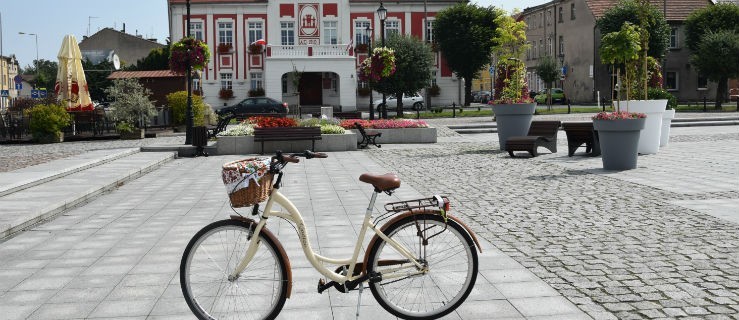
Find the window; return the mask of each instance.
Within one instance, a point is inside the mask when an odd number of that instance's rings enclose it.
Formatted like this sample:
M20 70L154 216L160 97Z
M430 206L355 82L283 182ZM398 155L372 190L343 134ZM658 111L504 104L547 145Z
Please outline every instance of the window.
M431 84L432 86L437 85L437 72L436 70L432 70L431 73Z
M539 57L542 57L544 54L544 46L543 39L540 39L539 42Z
M295 39L294 22L282 22L280 23L281 29L281 45L295 45Z
M204 41L203 34L203 23L201 22L191 22L190 25L190 36L198 40Z
M562 23L563 21L563 7L560 6L559 9L559 13L558 11L559 17L558 16L559 23Z
M354 21L355 39L355 45L362 44L369 44L370 34L371 30L367 30L370 26L370 21Z
M558 54L561 56L562 55L564 55L564 45L563 36L559 36L559 50Z
M232 73L220 73L221 85L221 89L232 89Z
M527 44L526 55L527 53L526 60L530 60L531 58L531 46L530 42L525 43Z
M532 59L536 59L537 57L537 52L538 52L537 48L536 41L533 41L532 50Z
M398 20L386 20L385 23L385 33L386 39L390 37L391 35L396 34L400 34L400 24Z
M264 39L263 32L263 22L249 22L248 25L248 38L249 44L251 44L260 39Z
M433 40L434 20L430 20L426 21L426 26L425 31L426 33L425 38L426 42L432 43L434 41Z
M250 87L252 90L260 88L263 88L262 73L258 72L254 72L250 73L251 82L251 86Z
M546 25L551 25L552 21L552 12L551 10L547 10L547 18L546 18L547 20Z
M679 29L674 27L670 29L669 48L673 49L679 47L678 30Z
M323 23L324 27L323 34L324 39L323 43L326 44L337 44L337 21L324 21Z
M576 19L575 10L575 3L571 3L571 20L575 20Z
M228 44L232 45L233 43L233 23L229 22L219 22L218 25L218 36L219 34L218 43L221 44Z
M673 71L668 71L667 73L666 71L665 84L664 83L665 87L668 91L674 91L678 90L678 73Z
M698 83L698 88L705 89L708 87L708 81L706 77L704 76L699 76L698 78L697 85Z
M287 78L287 74L283 74L281 78L281 90L283 94L286 94L287 92L287 87L288 83Z
M550 56L554 55L553 54L553 45L552 38L550 37L548 38L547 39L547 54Z

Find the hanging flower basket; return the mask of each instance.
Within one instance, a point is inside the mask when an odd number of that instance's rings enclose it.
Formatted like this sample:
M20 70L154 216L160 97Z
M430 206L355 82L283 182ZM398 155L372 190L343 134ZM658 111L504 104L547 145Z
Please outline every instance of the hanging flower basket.
M193 70L202 70L207 65L210 60L210 51L207 45L203 42L190 37L187 37L173 44L170 50L169 64L170 70L176 73L184 73L187 69L187 63L189 62Z
M376 81L380 81L381 79L389 77L394 74L396 70L395 57L394 52L392 49L385 47L380 47L374 49L371 55L360 64L358 72L359 80L364 81L371 80Z

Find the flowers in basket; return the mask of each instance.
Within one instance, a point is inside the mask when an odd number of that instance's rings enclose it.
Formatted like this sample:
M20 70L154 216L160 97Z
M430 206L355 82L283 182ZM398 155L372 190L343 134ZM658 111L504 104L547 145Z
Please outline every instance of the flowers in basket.
M210 62L210 51L207 45L202 41L190 37L186 37L174 43L170 49L169 66L171 71L178 73L184 73L187 69L187 63L189 62L193 70L201 70Z
M360 64L358 72L358 76L361 81L369 81L367 80L377 81L389 77L395 73L396 69L394 50L386 47L379 47L374 49L371 55Z
M615 112L599 112L591 118L594 120L622 120L637 119L646 118L646 114L642 113L631 112L621 111L617 111Z

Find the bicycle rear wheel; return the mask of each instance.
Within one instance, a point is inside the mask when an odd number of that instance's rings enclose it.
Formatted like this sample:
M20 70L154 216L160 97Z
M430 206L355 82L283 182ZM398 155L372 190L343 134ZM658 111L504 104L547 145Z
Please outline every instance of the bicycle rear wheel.
M276 244L261 232L259 236L259 246L256 254L244 271L235 279L229 279L229 274L241 261L249 245L249 225L243 221L229 220L221 220L213 223L200 230L191 240L185 250L180 267L180 281L183 294L190 309L200 319L274 319L281 310L286 300L288 282L286 264L279 252Z
M478 267L478 259L472 239L460 225L451 220L445 223L442 217L436 214L419 214L404 218L384 228L383 232L390 238L412 252L415 256L426 268L426 272L420 270L388 243L379 237L369 250L368 273L376 272L383 276L380 282L370 282L369 286L375 298L381 306L394 315L406 319L433 319L441 317L451 312L464 302L475 284ZM427 243L423 244L425 238Z

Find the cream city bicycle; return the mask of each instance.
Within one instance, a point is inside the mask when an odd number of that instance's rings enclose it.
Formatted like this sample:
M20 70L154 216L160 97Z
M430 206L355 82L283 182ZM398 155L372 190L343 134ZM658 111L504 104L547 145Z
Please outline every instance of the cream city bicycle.
M258 221L238 215L212 223L200 230L187 245L180 265L180 283L187 304L198 319L275 319L291 294L292 279L289 259L276 236L265 225L273 217L284 219L294 224L304 253L311 265L329 280L319 279L317 293L333 288L344 293L359 289L359 299L366 283L379 304L393 315L407 319L434 319L450 313L463 303L475 284L478 268L477 251L481 249L473 232L457 218L448 214L450 201L445 197L437 196L407 201L386 203L385 212L373 217L373 209L377 196L382 192L390 194L401 185L396 174L362 174L358 180L372 185L374 189L351 257L343 259L325 257L313 251L302 215L288 198L279 191L286 164L299 162L298 157L313 158L326 158L325 154L307 151L299 154L285 155L278 151L274 157L263 159L264 167L254 166L255 162L232 165L230 174L237 173L243 177L232 189L243 191L237 200L232 192L230 198L232 203L253 205L252 215L260 217ZM366 232L374 233L363 258L358 260ZM267 197L263 211L258 208ZM326 264L338 266L333 272ZM276 203L282 210L272 210ZM377 223L387 221L378 229ZM359 313L360 299L357 306L357 317Z

